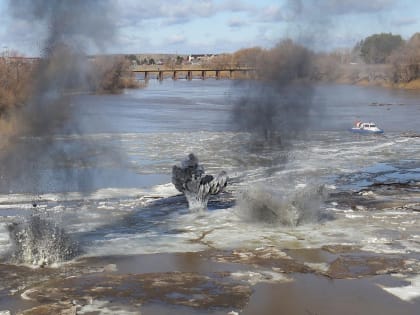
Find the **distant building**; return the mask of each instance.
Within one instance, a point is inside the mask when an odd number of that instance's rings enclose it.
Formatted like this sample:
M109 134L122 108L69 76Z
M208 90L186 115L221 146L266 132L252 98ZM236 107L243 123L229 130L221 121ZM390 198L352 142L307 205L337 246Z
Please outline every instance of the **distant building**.
M218 55L212 54L190 54L188 57L188 62L193 63L197 63L205 61L208 61Z
M33 64L38 63L41 59L42 58L35 57L31 57L13 56L7 56L5 57L0 57L2 59L6 62L8 63L11 62L17 62L22 63Z

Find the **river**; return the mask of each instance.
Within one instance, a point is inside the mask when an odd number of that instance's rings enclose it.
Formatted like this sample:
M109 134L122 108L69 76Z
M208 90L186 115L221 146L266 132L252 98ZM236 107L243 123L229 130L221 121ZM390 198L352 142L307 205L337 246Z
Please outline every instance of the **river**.
M207 273L224 271L232 273L229 281L245 282L255 293L248 296L249 303L196 307L177 302L185 297L172 291L165 300L150 298L144 307L138 306L142 314L164 314L168 309L178 313L212 312L223 314L241 309L249 315L257 310L268 315L279 306L275 298L267 302L262 294L268 289L259 283L295 283L296 296L290 298L285 310L305 314L335 314L341 304L369 314L412 314L420 305L420 92L344 85L319 85L312 87L310 121L301 136L292 139L288 148L274 146L255 150L247 133L238 131L232 121L232 107L249 88L234 80L150 81L145 89L129 90L119 95L83 95L72 98L76 121L53 137L54 141L69 157L66 163L38 162L38 179L10 181L6 190L0 192L0 254L5 258L12 248L6 225L24 220L33 212L40 212L60 226L80 245L83 252L67 264L107 265L114 256L119 273L145 274L174 271ZM207 173L212 175L224 170L230 175L226 192L211 198L206 213L191 213L185 200L171 184L172 165L179 164L191 151L198 156ZM10 281L0 284L0 309L16 310L22 307L18 294L40 283L33 281L22 288ZM352 283L347 289L336 279L337 293L324 279L361 278L358 283L367 293L371 300L355 306L357 298L346 300L344 296L355 289ZM357 119L376 122L385 131L383 135L357 135L347 131ZM286 257L300 263L311 271L295 270L261 262L268 257ZM317 298L316 285L323 287L337 301L329 306ZM114 314L137 314L135 310L122 307ZM308 306L299 305L300 294L308 294ZM346 271L336 272L336 258L347 267ZM15 266L6 260L0 271ZM375 269L368 256L384 267ZM185 259L186 253L207 256ZM286 294L280 285L270 291ZM289 218L297 215L299 219L289 224ZM81 305L78 314L90 309ZM386 306L376 306L383 299ZM312 288L305 287L304 283L312 283ZM19 141L35 141L29 137ZM42 301L32 296L31 301ZM198 259L200 268L193 262Z

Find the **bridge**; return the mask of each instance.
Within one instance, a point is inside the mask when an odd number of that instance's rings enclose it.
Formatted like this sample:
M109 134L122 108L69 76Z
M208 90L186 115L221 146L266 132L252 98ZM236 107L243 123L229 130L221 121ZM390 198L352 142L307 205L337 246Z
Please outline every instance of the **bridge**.
M182 65L173 67L157 65L141 65L139 66L132 66L131 71L135 73L140 73L144 74L144 80L148 80L154 75L158 80L162 80L166 77L169 77L175 80L182 78L189 80L191 80L195 77L203 79L212 77L216 79L227 78L227 79L238 78L254 78L256 74L256 68L244 66L234 67L222 67L200 66L195 65L187 66L182 66Z

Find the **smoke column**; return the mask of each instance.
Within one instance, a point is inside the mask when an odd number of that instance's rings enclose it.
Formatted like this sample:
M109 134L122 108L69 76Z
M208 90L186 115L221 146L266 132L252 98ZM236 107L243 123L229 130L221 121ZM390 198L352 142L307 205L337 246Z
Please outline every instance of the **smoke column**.
M108 42L114 37L115 30L110 13L111 9L109 1L99 0L10 0L9 5L10 12L15 19L26 19L41 26L43 34L33 34L45 38L40 63L36 66L30 98L26 103L1 117L0 126L3 136L0 142L0 191L8 193L16 189L37 195L43 193L45 188L40 183L52 181L52 177L58 177L59 181L54 181L54 191L63 192L70 187L80 192L89 191L91 176L81 169L87 169L95 165L95 156L86 152L99 152L104 150L92 142L84 141L80 144L71 146L57 140L56 136L81 134L77 114L72 105L71 92L89 91L88 82L92 75L85 51L103 50ZM51 217L35 207L34 213L29 215L22 221L9 226L9 233L12 244L10 256L12 262L45 265L71 259L80 253L79 245L65 231L55 217Z
M317 122L312 119L312 112L322 110L313 105L314 90L311 84L311 79L316 76L315 54L309 48L318 48L328 41L328 29L331 23L328 14L325 9L328 5L328 1L315 1L287 0L282 8L282 14L278 21L287 25L284 36L279 35L279 41L277 45L270 49L263 50L258 57L257 70L259 81L250 82L245 94L235 104L232 117L234 124L238 130L250 132L253 136L252 140L262 142L266 145L272 145L278 148L285 148L297 137L304 136L309 127Z
M246 94L241 96L234 105L232 115L233 124L238 130L248 132L252 135L252 140L267 146L272 146L276 148L286 148L294 138L304 135L311 122L311 116L313 92L313 87L309 83L312 69L312 54L308 49L289 40L283 40L275 47L262 53L260 59L257 70L260 80L243 83L248 85Z
M314 66L314 53L303 45L299 39L305 38L302 34L302 28L295 41L288 39L281 40L274 48L263 50L258 58L257 69L259 80L243 83L248 85L245 94L240 96L234 104L232 114L232 121L237 130L249 133L251 142L247 144L247 148L258 154L266 154L268 150L273 160L271 166L276 166L275 170L279 170L286 165L294 141L298 139L305 139L308 130L315 122L313 112L320 110L313 105L314 89L310 84ZM240 197L238 203L240 212L257 221L274 222L286 225L296 225L311 217L317 217L309 212L319 207L319 202L309 203L310 198L318 200L319 189L308 187L301 193L296 191L293 195L285 196L281 189L273 189L271 184L250 184ZM303 3L299 1L289 1L287 9L290 21L302 19L300 15L304 10ZM290 30L295 31L295 26L291 25ZM307 19L312 22L311 17Z
M109 1L87 0L14 0L9 2L9 10L14 19L26 19L41 26L43 34L33 34L44 39L41 58L34 75L31 96L27 103L11 112L0 120L0 129L3 135L0 141L0 191L7 192L14 189L12 185L29 187L32 193L40 193L39 179L42 175L41 169L66 169L62 183L64 190L66 185L79 186L83 190L90 185L84 181L89 177L81 178L67 166L75 162L83 166L87 161L82 157L87 148L80 148L80 152L70 151L59 146L53 141L56 134L80 134L76 114L73 110L69 91L89 91L88 78L92 76L85 51L102 50L115 34L115 29L110 13L111 9Z

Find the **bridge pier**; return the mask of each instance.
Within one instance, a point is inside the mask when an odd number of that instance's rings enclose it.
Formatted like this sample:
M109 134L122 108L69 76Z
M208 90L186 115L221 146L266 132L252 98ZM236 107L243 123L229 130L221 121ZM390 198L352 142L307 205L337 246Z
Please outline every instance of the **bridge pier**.
M181 67L177 68L171 67L171 69L161 68L156 68L146 69L142 68L138 69L132 69L133 72L144 73L144 80L146 81L155 76L156 74L156 79L160 81L164 80L166 72L167 78L170 74L173 80L179 79L180 73L184 75L186 80L193 80L193 74L195 73L197 77L201 74L201 79L207 79L209 76L209 70L211 78L215 77L216 80L222 79L224 77L234 79L237 73L243 73L244 77L249 78L256 78L257 74L256 69L252 68L239 67L225 68L216 68L216 69L208 67L192 68Z

